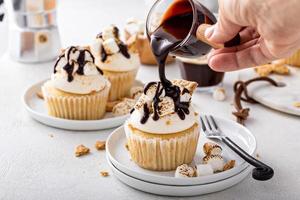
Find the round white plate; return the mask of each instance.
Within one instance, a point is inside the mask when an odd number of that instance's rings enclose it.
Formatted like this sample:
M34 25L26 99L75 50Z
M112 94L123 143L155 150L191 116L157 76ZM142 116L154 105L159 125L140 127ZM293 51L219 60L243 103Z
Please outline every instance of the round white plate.
M132 161L130 157L129 153L125 147L126 142L126 138L124 128L123 126L117 129L111 134L107 140L107 144L106 149L107 155L112 163L121 171L131 176L142 180L160 184L177 185L191 185L204 184L222 180L235 175L239 173L246 168L249 164L247 163L226 146L220 143L223 149L223 156L226 161L231 159L236 160L236 166L232 169L228 170L224 172L218 173L212 175L192 178L191 179L177 178L174 177L174 171L162 172L148 170L141 168ZM244 127L233 121L217 117L215 117L218 124L223 132L228 136L247 152L252 155L255 153L256 147L256 140L255 138L248 129ZM204 143L209 141L202 132L201 132L196 154L194 160L194 164L200 164L202 159L204 155L202 148Z
M122 125L129 115L126 115L118 117L113 117L111 113L107 113L103 119L97 120L71 120L53 117L48 115L47 112L46 106L43 100L37 97L37 92L41 91L41 87L45 80L33 85L26 90L23 96L23 102L26 109L31 117L40 122L46 125L58 128L70 130L81 130L79 131L88 130L96 130L112 128Z
M184 186L166 185L153 183L135 178L119 170L108 160L108 162L114 175L122 182L127 185L139 190L150 193L154 194L172 196L190 196L201 195L215 192L223 190L229 188L242 181L251 171L252 167L248 166L239 173L229 178L219 181L207 184L197 185Z
M248 92L250 96L260 103L266 106L279 111L286 113L295 115L300 116L300 108L295 107L293 104L296 102L300 102L300 92L299 88L300 84L300 69L294 67L290 67L291 73L289 76L272 75L268 76L279 82L285 83L285 87L276 87L266 82L257 82L251 83L248 87ZM244 81L258 76L253 69L247 69L240 72L240 76L239 79Z

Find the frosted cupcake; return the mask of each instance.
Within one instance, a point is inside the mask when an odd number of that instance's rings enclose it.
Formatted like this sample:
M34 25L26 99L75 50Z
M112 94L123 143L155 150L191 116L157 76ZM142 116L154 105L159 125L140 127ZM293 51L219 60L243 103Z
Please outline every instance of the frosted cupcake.
M132 110L130 118L125 122L125 130L131 157L134 162L143 168L151 170L160 171L175 170L179 165L191 163L194 157L196 151L199 135L198 115L194 110L191 104L191 96L197 85L196 83L182 80L174 80L172 87L173 91L176 91L176 95L167 92L162 86L160 82L152 82L147 85L144 90L144 94L140 98Z
M65 50L58 58L55 64L53 73L51 76L51 80L47 81L42 87L43 94L47 107L49 115L61 118L77 120L94 120L102 118L105 113L105 109L110 89L110 82L102 75L102 71L94 64L95 59L89 50L82 48L72 46Z
M133 85L140 63L138 54L135 49L136 48L131 48L124 44L120 39L119 32L118 28L114 26L110 26L103 30L103 32L97 35L97 38L91 46L91 51L95 57L97 66L98 65L104 73L104 75L111 83L111 90L109 96L109 101L114 101L122 98L128 95L130 89Z

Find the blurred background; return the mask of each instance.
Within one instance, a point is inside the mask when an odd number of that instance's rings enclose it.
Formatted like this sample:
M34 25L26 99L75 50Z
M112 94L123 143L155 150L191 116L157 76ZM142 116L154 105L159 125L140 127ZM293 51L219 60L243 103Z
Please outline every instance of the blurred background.
M109 24L116 24L122 29L127 19L131 17L141 19L145 19L149 9L156 0L126 0L128 1L121 0L58 0L58 6L57 19L62 45L63 47L74 44L84 45L88 44L103 27ZM4 21L0 23L0 57L7 50L8 44L8 29L10 21L7 15L7 6L12 0L4 0L6 6L0 5L0 13L5 13ZM217 12L217 0L201 0L201 2L214 12ZM87 5L86 8L82 7L82 1ZM134 9L130 6L135 4L134 8L141 8L139 9ZM100 8L105 6L105 11ZM30 1L40 1L38 0L27 0Z

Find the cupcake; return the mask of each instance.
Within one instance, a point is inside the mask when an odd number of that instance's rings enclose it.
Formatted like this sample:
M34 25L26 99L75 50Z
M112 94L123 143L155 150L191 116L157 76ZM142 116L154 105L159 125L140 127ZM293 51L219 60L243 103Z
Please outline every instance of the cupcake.
M296 66L296 67L300 67L300 50L298 50L298 51L294 53L291 57L284 59L283 59L285 64Z
M42 86L42 92L47 106L48 114L55 117L76 120L92 120L101 119L105 113L106 104L107 102L110 89L110 82L102 75L102 71L94 64L95 59L88 49L72 46L63 51L56 61L53 74L51 75L51 79Z
M96 64L98 65L103 72L105 77L111 82L111 90L109 96L109 101L114 101L122 98L128 95L130 89L133 85L140 63L138 54L134 47L129 47L123 43L120 39L119 32L118 28L114 26L109 27L104 29L102 33L98 34L95 41L91 46L91 51L95 57Z
M196 83L182 80L174 80L171 87L174 92L167 91L160 82L151 82L144 88L144 92L135 105L131 112L130 118L126 121L124 126L131 157L134 162L141 167L149 170L162 171L175 170L179 165L192 163L196 150L199 136L199 126L198 117L191 104L191 96L197 85Z
M149 41L145 33L145 24L143 21L132 18L128 19L124 29L126 41L129 44L134 43L135 46L139 54L140 60L142 64L149 65L157 65L157 63L155 57L152 52ZM174 60L175 59L170 56L169 55L166 62L169 63L173 62Z

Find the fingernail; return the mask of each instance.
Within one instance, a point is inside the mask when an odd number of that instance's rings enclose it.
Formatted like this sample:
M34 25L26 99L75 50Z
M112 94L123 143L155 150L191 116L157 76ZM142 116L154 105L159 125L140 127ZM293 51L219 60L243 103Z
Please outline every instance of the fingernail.
M214 26L212 26L208 28L205 30L205 36L207 39L211 39L210 38L213 34L214 30Z

